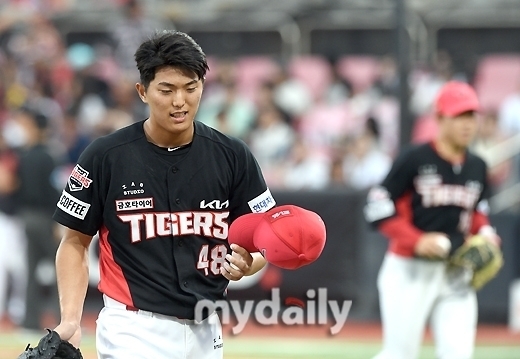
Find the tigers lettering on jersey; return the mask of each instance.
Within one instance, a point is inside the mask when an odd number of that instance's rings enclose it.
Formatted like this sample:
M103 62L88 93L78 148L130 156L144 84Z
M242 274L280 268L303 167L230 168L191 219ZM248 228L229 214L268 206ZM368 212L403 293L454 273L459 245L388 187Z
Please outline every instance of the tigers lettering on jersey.
M454 184L442 184L442 179L439 181L433 181L429 175L425 180L419 176L416 181L416 191L422 198L422 205L426 208L430 207L447 206L451 205L468 209L474 208L480 196L482 189L482 185L475 181L468 181L465 186Z
M162 237L189 235L197 235L226 240L228 235L228 226L227 219L230 212L180 212L168 213L170 212L141 213L118 215L119 220L130 225L130 234L132 243L140 242L143 238L150 239ZM141 225L144 221L144 234Z

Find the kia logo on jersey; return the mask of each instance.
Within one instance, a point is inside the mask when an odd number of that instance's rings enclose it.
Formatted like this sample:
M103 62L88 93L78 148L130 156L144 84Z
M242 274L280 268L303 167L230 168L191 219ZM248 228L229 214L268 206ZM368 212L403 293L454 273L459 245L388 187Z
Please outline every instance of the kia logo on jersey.
M92 180L88 178L89 172L84 169L78 164L76 164L69 177L68 182L69 187L71 191L79 191L84 188L88 188L92 182Z
M229 206L229 200L222 202L219 200L213 200L207 203L205 202L207 201L203 200L200 203L200 208L203 209L207 209L207 208L211 209L215 209L219 210L221 209L228 208Z

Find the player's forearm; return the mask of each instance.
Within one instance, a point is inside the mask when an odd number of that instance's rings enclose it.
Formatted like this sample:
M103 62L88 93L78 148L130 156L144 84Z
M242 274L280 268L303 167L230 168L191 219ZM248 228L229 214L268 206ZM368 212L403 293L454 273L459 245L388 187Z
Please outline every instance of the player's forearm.
M378 227L379 231L388 238L393 241L399 241L402 247L412 248L416 245L420 238L423 232L412 224L409 220L400 216L395 216L380 223Z
M88 284L88 250L84 243L77 237L64 239L61 243L57 252L56 259L56 268L61 314L61 321L70 323L79 326L81 319L86 292Z
M264 267L266 263L267 263L265 259L259 252L254 252L256 253L251 253L252 258L253 256L253 261L249 270L245 275L250 276L248 275L252 275L256 273Z
M473 214L471 222L470 231L471 234L475 234L478 233L484 228L490 227L490 224L489 219L487 215L481 212L477 211L476 210Z

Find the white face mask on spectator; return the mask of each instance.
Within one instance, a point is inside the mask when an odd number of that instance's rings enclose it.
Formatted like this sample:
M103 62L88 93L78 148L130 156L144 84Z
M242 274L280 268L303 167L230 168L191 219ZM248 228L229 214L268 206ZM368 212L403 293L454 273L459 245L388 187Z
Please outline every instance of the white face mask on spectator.
M23 127L18 123L14 120L10 119L5 122L2 130L2 134L8 146L15 148L24 146L28 140L27 135Z

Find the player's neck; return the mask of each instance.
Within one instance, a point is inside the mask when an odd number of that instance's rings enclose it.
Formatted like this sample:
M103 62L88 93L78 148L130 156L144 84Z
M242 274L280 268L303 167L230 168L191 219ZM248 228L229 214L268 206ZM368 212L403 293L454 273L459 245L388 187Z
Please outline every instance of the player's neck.
M172 133L168 132L163 129L159 129L154 127L149 119L144 122L143 128L145 135L148 141L160 147L167 148L174 148L186 145L192 142L194 133L194 125L190 126L190 128L185 131L177 133Z
M450 142L442 138L439 138L434 141L434 147L437 153L444 159L451 163L457 164L463 162L465 158L466 152L466 148L464 147L457 146Z

